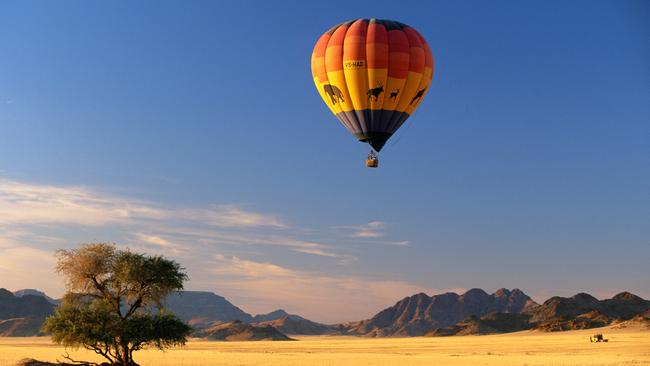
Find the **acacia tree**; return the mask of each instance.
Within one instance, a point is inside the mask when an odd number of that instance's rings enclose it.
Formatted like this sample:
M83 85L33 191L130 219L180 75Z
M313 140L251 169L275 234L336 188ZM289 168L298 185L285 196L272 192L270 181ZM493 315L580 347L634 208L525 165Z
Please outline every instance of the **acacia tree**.
M164 310L163 301L169 294L183 289L183 282L188 278L184 270L177 262L158 256L150 256L117 249L114 244L95 243L82 245L79 249L57 251L57 271L65 277L67 293L53 315L47 319L44 329L52 334L52 340L67 347L82 347L91 350L107 359L111 365L136 366L132 353L147 346L162 349L184 344L191 328L174 315Z

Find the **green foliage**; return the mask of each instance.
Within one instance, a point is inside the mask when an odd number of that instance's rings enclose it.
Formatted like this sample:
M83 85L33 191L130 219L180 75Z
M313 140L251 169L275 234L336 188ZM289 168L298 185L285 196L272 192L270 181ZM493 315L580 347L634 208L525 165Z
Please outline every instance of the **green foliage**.
M57 270L65 276L68 291L53 316L48 318L44 329L51 333L54 341L69 347L82 347L92 350L106 358L113 365L129 366L136 365L131 354L145 347L154 347L161 349L183 344L192 329L173 314L165 312L161 305L164 298L173 292L181 290L187 277L178 263L159 256L149 256L116 249L114 245L101 243L83 245L79 249L59 251Z
M125 325L124 331L122 336L126 339L138 349L140 349L144 346L153 346L161 350L167 348L179 345L184 345L186 341L186 337L192 329L188 325L178 319L175 315L168 313L158 313L156 314L138 314L128 319Z
M52 338L54 342L70 347L89 346L109 345L113 343L119 330L120 318L112 310L108 303L98 300L88 302L72 303L66 298L63 303L57 307L55 314L47 319L45 325L45 329L52 334Z

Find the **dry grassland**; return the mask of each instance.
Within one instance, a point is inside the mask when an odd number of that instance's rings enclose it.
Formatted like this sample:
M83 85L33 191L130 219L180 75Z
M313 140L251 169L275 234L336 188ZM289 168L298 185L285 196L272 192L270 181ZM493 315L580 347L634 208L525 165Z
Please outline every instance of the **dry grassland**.
M603 328L603 329L557 333L522 332L503 335L450 337L442 338L391 338L375 339L351 337L300 337L298 342L217 342L191 341L184 347L163 352L152 350L138 351L136 359L142 366L192 366L205 365L238 366L266 365L273 366L401 366L492 365L496 366L533 365L547 366L562 365L602 366L619 365L650 365L650 331L644 328L618 329ZM41 360L54 361L65 352L64 348L51 344L49 338L0 338L0 366L11 366L21 359L29 357ZM611 340L607 343L589 343L589 335L600 331ZM70 352L74 359L99 359L89 352L80 350Z

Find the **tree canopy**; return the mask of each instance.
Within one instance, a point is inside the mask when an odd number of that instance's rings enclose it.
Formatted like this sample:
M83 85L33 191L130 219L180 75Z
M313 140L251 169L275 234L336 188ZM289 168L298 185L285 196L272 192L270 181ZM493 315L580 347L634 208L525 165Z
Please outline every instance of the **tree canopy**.
M160 256L150 256L117 249L114 244L104 243L83 244L79 249L57 251L57 271L64 276L67 292L54 315L48 318L45 324L45 330L51 333L54 341L65 346L86 348L93 351L107 359L111 365L128 366L137 365L133 359L133 352L146 347L155 347L161 349L184 344L191 328L174 315L164 310L163 301L169 294L183 289L183 284L188 278L182 267L176 262Z

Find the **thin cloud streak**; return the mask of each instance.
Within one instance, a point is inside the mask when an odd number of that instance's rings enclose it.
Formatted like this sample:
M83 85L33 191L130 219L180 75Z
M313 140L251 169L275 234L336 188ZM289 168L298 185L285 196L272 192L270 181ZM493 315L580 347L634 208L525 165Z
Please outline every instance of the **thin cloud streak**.
M337 248L331 245L310 241L306 241L300 240L286 236L270 235L266 233L258 233L248 232L244 233L236 232L229 232L210 230L202 228L184 227L160 227L158 229L161 234L176 242L183 243L199 243L204 245L223 246L273 246L284 247L292 251L326 257L338 258L347 262L357 260L353 255L336 253Z
M180 212L180 217L191 220L203 222L216 227L236 227L240 228L261 227L288 228L287 224L278 218L273 216L254 212L246 211L235 205L216 205L209 209L187 209Z
M149 235L141 233L139 233L135 235L135 240L141 242L158 246L164 247L168 247L172 246L172 243L166 239L162 237L155 235Z
M72 224L90 226L125 223L138 219L160 219L166 216L165 212L133 200L125 200L120 198L97 194L83 187L59 187L47 185L39 185L6 180L0 180L0 216L4 225L34 224Z
M403 241L396 241L387 243L390 245L396 246L400 246L405 247L410 246L410 241L406 240L401 240Z
M367 230L361 230L352 234L352 237L359 238L378 238L383 236L383 233L377 232L379 231Z
M235 205L213 205L208 209L186 208L174 209L160 207L146 202L114 196L94 191L84 187L64 187L26 183L0 179L0 216L5 224L64 224L90 226L98 226L114 224L135 224L144 221L189 221L220 228L243 228L264 227L287 228L287 224L275 216L245 210Z
M337 229L342 229L347 231L351 231L350 237L357 238L376 238L383 237L385 234L384 230L386 226L386 223L382 221L371 221L365 224L349 226L336 226L332 228Z

